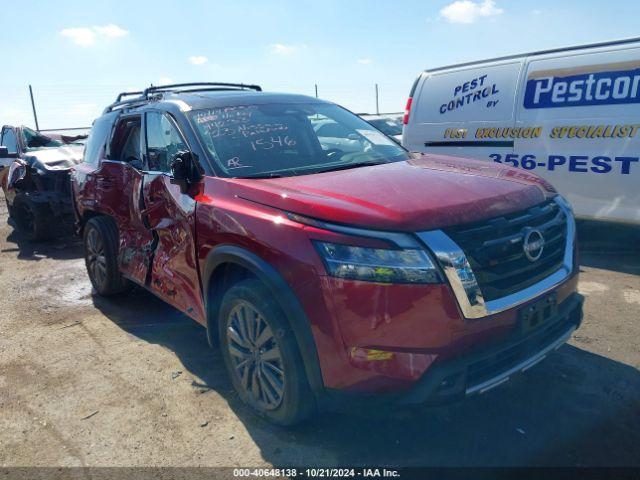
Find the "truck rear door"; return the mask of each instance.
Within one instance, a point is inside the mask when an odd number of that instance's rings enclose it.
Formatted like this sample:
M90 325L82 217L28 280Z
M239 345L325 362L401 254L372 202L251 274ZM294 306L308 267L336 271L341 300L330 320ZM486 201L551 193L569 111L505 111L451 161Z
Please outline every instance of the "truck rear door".
M526 65L517 102L517 127L541 130L541 136L534 138L516 138L514 156L520 167L532 171L548 180L571 202L577 217L633 223L640 223L640 94L640 47L638 43L609 47L604 47L530 57Z
M519 59L506 62L471 66L425 73L414 93L408 125L403 131L403 146L413 151L446 154L499 161L509 161L513 148L515 116L514 108L516 89L523 61Z

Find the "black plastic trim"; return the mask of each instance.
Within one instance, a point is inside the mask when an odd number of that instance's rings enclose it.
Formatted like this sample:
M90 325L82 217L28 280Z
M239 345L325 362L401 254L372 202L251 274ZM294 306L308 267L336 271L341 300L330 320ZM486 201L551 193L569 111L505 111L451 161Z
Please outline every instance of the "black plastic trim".
M425 147L506 147L510 148L514 147L514 141L509 141L439 141L425 142Z
M226 263L232 263L243 267L252 273L270 289L286 316L297 340L310 387L318 399L324 391L324 386L315 341L310 328L310 323L296 296L281 275L268 263L253 253L243 248L232 245L220 245L212 249L207 256L202 274L204 300L207 313L207 324L209 320L209 300L208 295L210 283L214 270L219 266Z
M574 326L579 327L582 320L582 308L584 297L577 293L573 293L562 302L554 319L550 321L548 326L525 337L517 331L504 340L496 344L474 350L470 353L432 366L425 373L414 385L410 390L400 393L376 394L370 394L332 389L327 389L326 395L331 409L340 409L352 405L406 405L417 404L440 405L452 403L463 400L465 396L467 367L482 359L507 349L521 342L529 340L544 334L547 329L570 318L573 312L578 311L578 319ZM453 383L444 391L438 391L444 379L454 379Z

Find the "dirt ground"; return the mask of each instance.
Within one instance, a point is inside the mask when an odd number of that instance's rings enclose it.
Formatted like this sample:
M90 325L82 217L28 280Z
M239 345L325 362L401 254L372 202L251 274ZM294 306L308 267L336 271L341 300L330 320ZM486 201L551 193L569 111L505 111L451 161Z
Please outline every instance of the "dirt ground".
M8 226L4 198L0 200L0 466L266 466L270 465L509 466L640 466L640 248L632 233L595 225L581 226L583 271L579 288L586 297L584 325L567 345L525 374L488 393L448 407L400 409L325 414L295 429L281 429L256 418L238 401L225 374L219 354L208 348L203 328L141 289L113 301L92 296L78 241L67 238L44 244L28 244Z

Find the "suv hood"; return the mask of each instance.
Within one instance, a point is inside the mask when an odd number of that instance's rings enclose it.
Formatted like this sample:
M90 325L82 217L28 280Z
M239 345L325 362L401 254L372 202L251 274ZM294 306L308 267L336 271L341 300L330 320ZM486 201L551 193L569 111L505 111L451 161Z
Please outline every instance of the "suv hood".
M28 151L25 155L24 160L34 168L49 171L61 171L68 170L82 161L84 146L45 147L40 149L35 149Z
M237 195L245 199L284 210L331 222L366 228L395 231L419 231L478 221L528 208L543 201L556 193L548 182L528 172L491 162L450 156L411 154L411 160L375 166L300 176L271 179L229 179L238 185Z

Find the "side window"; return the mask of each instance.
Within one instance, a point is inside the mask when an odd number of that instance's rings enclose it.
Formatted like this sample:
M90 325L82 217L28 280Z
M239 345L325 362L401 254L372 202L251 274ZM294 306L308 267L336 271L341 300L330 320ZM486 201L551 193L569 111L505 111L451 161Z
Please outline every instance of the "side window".
M111 127L113 123L113 115L106 115L95 120L86 143L84 153L84 162L93 165L98 165L100 159L104 157L107 139L111 131Z
M147 112L146 118L147 163L149 171L158 171L169 173L171 159L174 154L180 151L188 150L188 147L174 123L167 115L157 112Z
M9 154L14 153L14 154L18 152L18 145L17 138L14 131L11 129L4 129L2 136L2 146L6 146Z
M141 120L139 116L121 118L117 124L110 142L109 159L128 162L140 162L142 158L141 151L141 140L140 136L141 128Z

